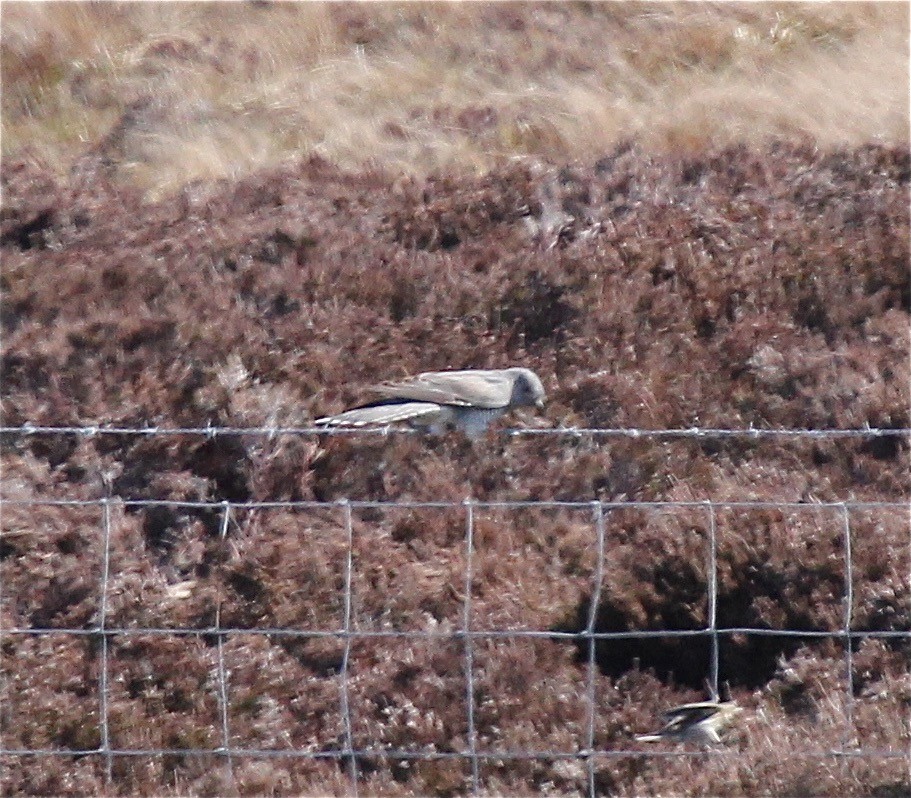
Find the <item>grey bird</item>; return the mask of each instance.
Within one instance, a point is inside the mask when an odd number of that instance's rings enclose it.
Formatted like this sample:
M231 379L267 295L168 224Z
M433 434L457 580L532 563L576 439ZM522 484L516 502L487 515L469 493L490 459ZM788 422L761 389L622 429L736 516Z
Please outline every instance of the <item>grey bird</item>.
M743 710L732 701L706 701L678 706L662 714L666 725L655 733L635 736L637 741L650 742L665 740L694 742L706 745L721 742L720 733L733 724L736 716Z
M512 408L526 406L544 407L545 392L540 378L530 369L515 367L501 370L473 370L426 372L402 381L388 382L373 386L371 390L383 398L335 415L317 419L315 424L338 427L371 427L403 422L437 433L454 428L473 438L483 433L491 422Z

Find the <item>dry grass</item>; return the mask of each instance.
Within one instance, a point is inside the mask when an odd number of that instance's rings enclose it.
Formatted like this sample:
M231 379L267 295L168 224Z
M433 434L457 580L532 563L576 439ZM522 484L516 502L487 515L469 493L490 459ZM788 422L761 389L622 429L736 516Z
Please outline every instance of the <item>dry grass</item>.
M2 6L3 155L24 152L64 173L87 150L103 155L117 177L160 196L194 179L233 177L292 158L317 154L348 168L372 162L394 171L422 174L438 170L485 171L506 157L528 154L559 161L595 158L628 137L653 150L686 149L803 135L822 145L908 141L908 5L891 3L817 4L646 4L642 3L514 4L332 4L6 3Z

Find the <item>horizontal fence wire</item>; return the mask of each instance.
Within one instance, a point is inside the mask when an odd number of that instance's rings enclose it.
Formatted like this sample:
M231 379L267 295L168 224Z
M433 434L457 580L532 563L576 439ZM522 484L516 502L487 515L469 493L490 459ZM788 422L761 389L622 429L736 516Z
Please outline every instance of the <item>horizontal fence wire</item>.
M310 751L289 749L258 749L235 747L226 752L222 749L177 748L109 749L44 749L0 750L0 756L47 756L80 757L95 755L118 757L207 756L231 756L238 758L266 759L270 758L342 760L351 755L357 759L422 760L465 760L473 757L479 760L521 761L526 760L575 760L623 758L672 758L724 756L730 753L722 750L686 750L672 751L656 749L648 752L632 749L619 749L572 752L555 750L499 751L476 751L471 757L463 752L398 750L367 749ZM909 757L906 751L890 749L822 749L789 752L788 756L795 759L842 758L900 759Z
M839 748L789 751L789 758L909 759L908 749L861 747L851 744L854 692L851 643L862 639L911 640L911 630L852 630L853 581L850 512L855 510L906 509L911 517L910 500L778 501L769 500L617 501L508 500L414 501L193 501L110 497L94 499L0 497L0 504L22 506L96 506L102 508L103 561L100 610L97 624L86 628L40 627L0 628L0 636L86 635L100 639L99 708L100 746L91 749L11 748L0 743L0 757L101 757L109 784L115 757L212 756L221 758L235 790L234 763L239 758L334 760L346 772L352 795L357 795L361 778L359 763L374 760L462 760L471 765L470 791L477 795L485 788L478 769L481 762L577 760L587 766L587 795L596 796L595 762L620 758L677 758L727 755L725 749L691 750L596 749L595 733L596 685L595 642L606 640L709 637L710 643L707 683L716 695L719 687L719 639L737 635L752 635L845 641L845 733ZM343 626L330 629L297 629L281 627L225 627L217 611L214 627L112 627L107 618L109 584L112 578L110 557L111 509L118 507L162 507L207 508L221 512L221 537L225 537L234 514L246 510L343 508L347 545ZM840 629L778 629L718 625L717 509L773 509L810 511L827 508L841 511L845 557L844 614ZM470 627L474 513L482 509L591 509L596 566L586 627L577 632L525 628L481 629ZM446 629L360 631L352 627L353 509L461 508L465 514L465 594L460 628ZM701 508L706 513L709 549L707 554L708 624L698 629L596 631L596 614L604 579L606 511L622 508L660 510ZM348 662L352 643L360 639L451 640L463 643L468 732L464 751L396 750L354 746L349 688ZM260 749L233 745L230 727L230 673L224 664L224 640L233 635L291 638L336 638L346 646L341 671L340 711L343 732L337 747L330 750ZM587 645L579 685L588 700L583 743L579 750L487 750L478 742L474 715L473 642L503 638L571 641ZM121 748L112 744L109 728L109 650L112 639L122 636L205 637L215 641L217 655L216 680L219 711L219 744L214 748ZM911 428L835 430L785 429L553 429L505 429L508 436L560 435L581 437L674 438L852 438L911 437ZM353 430L312 427L197 428L44 427L27 425L0 428L0 435L179 435L194 436L243 435L262 436L414 433L406 429Z
M16 635L129 636L191 636L210 637L236 635L268 637L361 639L428 639L445 640L519 638L573 641L663 638L680 638L713 635L747 635L846 640L911 638L911 631L887 630L806 630L772 629L765 627L725 627L678 630L646 630L603 632L566 632L543 630L514 629L451 631L384 630L380 631L305 630L259 627L108 627L103 630L96 628L39 627L13 627L0 629L0 634Z
M673 429L552 427L548 428L515 428L498 430L500 434L511 437L534 436L588 437L597 438L654 438L663 439L686 438L742 438L749 439L772 438L800 438L817 439L901 437L911 437L911 428L807 429L762 428L705 428L697 427ZM367 436L418 435L425 434L415 428L391 426L357 428L312 426L308 427L241 427L219 426L191 427L120 427L99 425L69 426L40 426L26 423L18 426L0 426L0 435L78 435L88 437L104 435L131 436L249 436L260 437L293 436Z
M226 502L222 501L145 499L115 497L93 499L23 498L2 499L3 504L19 506L98 506L107 501L126 507L169 507L221 509L227 504L234 510L280 509L325 509L347 503L354 509L442 509L462 507L465 501L356 500L316 501L307 500ZM848 509L911 508L911 499L903 501L896 500L886 501L855 500L833 501L714 500L709 503L716 508L733 509L818 509L847 507ZM479 509L513 509L526 508L549 509L581 509L592 506L592 501L554 500L502 500L486 501L474 500L473 505ZM706 506L706 500L656 501L624 500L597 502L605 510L623 509L701 508Z

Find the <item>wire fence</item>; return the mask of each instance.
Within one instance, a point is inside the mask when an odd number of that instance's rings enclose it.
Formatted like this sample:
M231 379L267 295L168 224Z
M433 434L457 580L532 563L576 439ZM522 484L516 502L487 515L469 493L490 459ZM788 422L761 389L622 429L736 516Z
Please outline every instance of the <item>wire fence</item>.
M101 508L102 559L98 624L83 628L0 627L0 636L76 635L99 640L99 746L88 749L42 748L9 748L0 741L1 757L71 757L95 755L104 759L107 781L111 781L114 762L118 757L209 755L221 757L233 783L236 758L300 758L335 761L344 766L352 794L356 795L362 780L359 764L374 759L410 761L456 759L469 763L471 793L482 792L481 762L492 760L575 760L585 763L589 796L596 796L596 762L617 757L686 757L714 755L724 751L626 748L598 751L595 735L598 674L596 643L607 640L700 637L710 640L707 682L717 696L720 682L720 640L737 635L749 635L841 640L844 644L844 729L839 747L792 752L794 756L908 760L910 751L896 740L894 746L875 748L853 745L855 692L852 642L867 639L911 641L911 630L866 630L853 628L854 570L852 551L852 513L911 512L911 503L904 501L833 501L813 503L790 501L559 501L553 500L455 501L192 501L103 497L98 499L37 498L1 498L6 507L68 506ZM169 507L204 508L220 512L220 537L224 539L237 512L267 509L316 509L336 506L342 514L346 549L342 622L337 630L223 627L219 606L213 625L204 628L128 627L109 624L108 612L112 569L112 507ZM840 518L844 564L843 616L840 628L823 630L735 627L719 625L718 511L735 509L754 510L830 511ZM516 511L527 508L590 511L595 566L585 627L576 632L520 628L472 629L476 513L485 510ZM465 576L460 628L452 630L360 630L354 622L352 603L355 541L354 510L455 508L464 513ZM351 645L360 639L446 640L463 646L467 736L464 751L420 751L356 746L350 688ZM232 635L337 639L344 647L339 671L340 689L341 746L332 750L252 748L233 744L230 670L225 664L224 644ZM707 532L707 621L702 629L598 631L598 610L605 586L606 528L609 513L620 508L653 511L697 511L704 513ZM110 643L115 637L141 636L215 637L217 668L213 676L218 700L220 745L210 748L122 748L112 742L110 730ZM570 641L585 647L584 672L579 681L587 706L583 745L577 750L484 750L479 743L476 724L475 647L479 641L494 639L537 639ZM768 430L696 429L685 430L589 429L507 430L508 435L556 435L609 437L696 438L722 437L861 438L911 435L911 428L847 430ZM245 435L376 434L376 431L309 428L199 428L29 427L0 427L3 435Z

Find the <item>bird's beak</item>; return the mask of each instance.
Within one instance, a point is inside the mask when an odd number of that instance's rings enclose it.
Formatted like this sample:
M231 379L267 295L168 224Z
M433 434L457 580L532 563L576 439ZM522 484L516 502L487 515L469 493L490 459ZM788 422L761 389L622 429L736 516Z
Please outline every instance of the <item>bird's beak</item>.
M536 407L540 409L544 408L545 404L545 398L541 398L537 399L535 403Z

